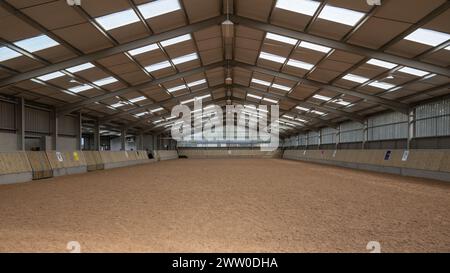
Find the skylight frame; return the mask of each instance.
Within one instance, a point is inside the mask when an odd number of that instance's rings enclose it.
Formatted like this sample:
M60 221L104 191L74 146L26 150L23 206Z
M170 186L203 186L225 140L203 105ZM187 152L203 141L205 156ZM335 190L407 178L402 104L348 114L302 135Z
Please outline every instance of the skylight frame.
M175 65L177 65L192 61L196 60L198 59L198 55L197 52L193 52L195 53L192 53L177 57L172 59L172 63Z
M308 63L301 61L293 59L289 59L287 63L288 66L290 66L305 70L309 71L316 65Z
M93 82L92 83L98 86L103 86L108 85L119 81L115 78L111 76L97 80Z
M136 13L133 9L127 9L102 16L95 18L95 20L101 27L107 31L122 27L128 25L135 23L140 21L140 20Z
M168 47L172 45L173 45L187 41L191 40L192 38L191 34L186 34L184 35L178 36L173 38L162 41L159 43L164 47Z
M320 13L318 17L319 18L325 20L334 22L353 27L366 15L365 13L357 11L339 7L337 7L329 5L325 5L325 6Z
M259 57L261 59L267 60L270 61L277 63L283 64L286 60L288 58L274 54L262 51L261 50Z
M172 66L168 60L166 60L164 61L150 65L145 67L146 71L151 73L152 72L164 69Z
M151 44L141 47L128 51L128 53L132 56L136 56L145 53L160 49L158 45L155 43L153 44Z
M159 1L154 1L147 3L139 5L137 7L140 12L145 19L148 19L163 15L172 12L179 10L181 10L181 7L178 0L157 0Z
M5 46L4 47L0 47L0 62L1 62L12 59L22 56L23 56L22 54Z
M256 78L252 78L251 81L253 83L261 85L268 87L271 86L271 83L267 81L261 80Z
M82 64L67 68L65 70L71 73L75 73L90 69L95 67L96 66L89 62Z
M395 88L396 86L392 84L384 82L376 81L369 83L368 85L373 87L385 90L389 90Z
M332 48L320 45L317 44L304 41L301 41L299 45L299 47L308 49L319 52L328 54L332 49Z
M37 77L37 79L43 81L47 81L62 77L66 75L60 71L55 71L57 72L54 72Z
M431 73L426 71L425 71L409 67L404 67L398 70L398 72L400 72L411 75L421 77L423 77Z
M450 34L433 30L430 29L420 28L415 31L404 38L406 40L430 46L435 47L449 40L450 38ZM450 46L445 48L445 50L450 50Z
M14 46L15 45L31 53L36 52L50 48L60 45L60 44L43 33L42 35L40 35L29 38L14 42Z
M319 8L320 4L319 2L307 0L299 0L295 1L289 0L277 0L275 7L281 9L301 14L305 15L310 16L314 15L318 8Z
M298 42L298 40L296 39L281 35L275 34L267 31L265 39L266 37L266 39L275 41L291 45L296 45Z
M371 65L379 67L388 69L392 69L398 66L398 64L393 63L373 58L366 62L366 63Z
M341 78L344 80L345 80L362 84L365 83L371 79L365 77L349 73Z
M248 92L247 97L253 98L259 100L263 99L263 97L253 94L249 93Z

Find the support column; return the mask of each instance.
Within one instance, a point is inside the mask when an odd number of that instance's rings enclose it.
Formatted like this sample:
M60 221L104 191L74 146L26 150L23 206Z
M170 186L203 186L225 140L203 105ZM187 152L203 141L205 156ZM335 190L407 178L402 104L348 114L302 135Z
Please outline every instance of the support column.
M368 141L368 121L367 118L364 122L363 129L363 134L362 149L365 149L366 142Z
M94 150L99 151L100 151L101 143L100 127L100 123L99 120L96 120L95 124L94 133Z
M336 133L336 145L335 149L337 150L339 149L340 139L340 134L341 136L340 130L340 126L339 126Z
M157 139L157 135L152 135L153 145L153 150L158 150L158 146L157 146L158 144Z
M127 130L124 128L122 128L121 133L121 138L120 136L121 144L121 150L124 151L126 150L126 136Z
M136 136L137 142L136 149L139 150L144 150L144 136L143 132L141 132Z
M408 120L408 134L407 145L407 149L408 151L411 147L411 143L413 139L415 136L415 110L413 109L409 111Z
M52 149L54 150L58 150L58 144L57 146L58 140L58 131L59 131L58 127L58 122L59 118L56 112L56 110L54 110L53 113L53 117L52 121L53 125L52 140Z
M20 152L25 150L25 101L23 97L19 97L18 100L16 111L16 123L17 143L17 148Z
M82 150L82 116L81 112L80 112L76 114L76 150Z
M321 140L322 136L321 129L319 129L318 134L318 150L320 150L321 142L322 144L322 138Z

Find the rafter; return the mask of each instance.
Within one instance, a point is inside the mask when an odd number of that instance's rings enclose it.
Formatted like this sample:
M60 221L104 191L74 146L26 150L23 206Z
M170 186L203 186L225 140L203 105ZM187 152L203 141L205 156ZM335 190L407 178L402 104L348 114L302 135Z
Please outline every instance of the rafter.
M117 96L120 96L133 91L137 89L143 89L170 81L204 72L207 70L212 69L223 66L224 62L218 62L210 65L197 68L180 73L165 77L149 81L136 85L118 90L105 94L90 98L79 102L71 103L65 105L57 108L58 115L63 115L82 108L87 105Z
M363 56L365 56L391 62L410 67L450 77L450 69L443 67L391 54L380 51L335 40L318 36L297 31L250 19L238 16L232 16L232 21L237 24L241 24L248 27L289 37L337 49Z
M33 70L9 77L0 81L0 88L12 84L25 80L40 76L67 68L68 67L74 66L106 57L148 45L154 43L198 31L217 24L221 23L225 17L223 16L219 16L207 20L185 26L172 30L140 39L131 42L125 43L105 49L90 53L64 61Z

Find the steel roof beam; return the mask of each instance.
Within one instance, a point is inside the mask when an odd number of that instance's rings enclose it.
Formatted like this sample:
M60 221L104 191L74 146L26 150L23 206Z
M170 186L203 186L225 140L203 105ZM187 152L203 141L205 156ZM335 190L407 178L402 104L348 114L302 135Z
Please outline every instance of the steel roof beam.
M71 103L58 107L57 110L58 115L63 115L82 108L87 105L117 96L120 96L130 92L136 91L136 89L143 89L170 81L204 72L207 70L212 69L223 66L225 62L218 62L213 64L202 67L197 68L180 73L157 79L145 82L140 84L114 91L84 100L79 102Z
M408 113L409 109L408 105L402 103L371 95L354 90L335 86L308 79L287 74L273 70L250 65L238 62L236 62L236 66L275 77L277 77L293 81L297 83L301 82L308 85L333 91L339 93L354 96L383 106L402 113Z
M250 19L234 15L232 17L232 21L237 24L241 24L251 28L262 30L262 31L274 33L280 35L291 37L297 39L341 50L355 54L372 58L374 58L422 70L450 77L450 69L443 67L395 55L372 49L356 45L318 36L297 31Z
M211 26L219 24L224 20L225 16L219 16L211 19L188 25L172 30L158 34L156 34L140 39L115 46L105 49L90 53L64 61L33 70L9 77L0 81L0 88L9 85L22 81L47 74L61 70L70 67L93 61L116 54L124 52L151 44L201 30Z

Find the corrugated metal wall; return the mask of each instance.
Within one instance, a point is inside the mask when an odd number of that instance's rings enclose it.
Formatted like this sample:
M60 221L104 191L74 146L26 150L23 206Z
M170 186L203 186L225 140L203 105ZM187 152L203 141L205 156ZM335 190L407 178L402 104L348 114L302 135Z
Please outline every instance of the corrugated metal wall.
M70 116L63 116L58 119L58 133L64 135L72 136L76 136L77 132L77 118Z
M391 112L373 116L368 118L368 141L380 140L399 139L403 139L408 137L408 116L404 114L397 112Z
M345 122L341 124L340 125L340 142L342 143L355 142L359 142L363 141L363 124L356 122Z
M416 118L415 137L421 137L444 136L450 136L450 99L448 99L443 101L422 105L415 108Z
M9 130L14 130L16 129L15 118L15 104L6 102L0 101L0 129Z
M48 134L51 132L50 119L51 121L51 113L43 110L27 107L25 109L25 130L28 132Z
M319 143L319 133L317 132L311 131L309 132L308 133L308 145L318 145Z
M331 144L336 143L336 134L338 131L337 129L331 128L323 128L321 131L321 144Z

